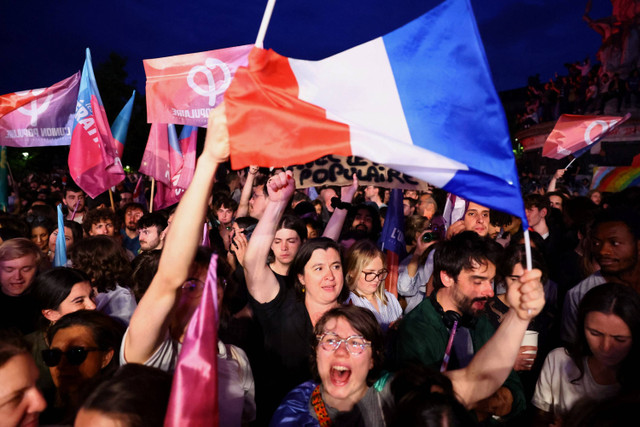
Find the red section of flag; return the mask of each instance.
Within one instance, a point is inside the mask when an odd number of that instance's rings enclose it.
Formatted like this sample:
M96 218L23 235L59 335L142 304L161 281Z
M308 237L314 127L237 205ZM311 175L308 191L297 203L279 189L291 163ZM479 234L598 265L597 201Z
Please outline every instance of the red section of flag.
M399 272L399 258L398 254L390 250L385 250L388 275L385 281L385 287L387 291L398 297L397 285Z
M252 165L265 166L285 166L307 163L329 154L351 156L350 134L348 125L327 119L325 110L315 105L303 101L298 98L298 83L287 58L279 55L272 51L255 48L250 52L248 68L240 68L225 95L226 114L229 134L231 167L236 170ZM246 113L251 111L250 118Z
M45 89L35 89L37 90L24 91L16 92L0 96L0 117L25 105L43 95L46 96L44 93Z
M630 117L629 113L625 117L613 116L592 116L574 115L562 114L544 144L542 155L549 158L560 159L596 143L603 138L610 132Z

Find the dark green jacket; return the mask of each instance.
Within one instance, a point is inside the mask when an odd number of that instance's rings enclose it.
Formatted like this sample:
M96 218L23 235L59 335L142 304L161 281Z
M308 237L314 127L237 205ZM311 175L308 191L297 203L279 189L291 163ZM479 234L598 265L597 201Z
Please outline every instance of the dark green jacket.
M439 371L449 337L449 332L429 298L426 298L400 322L397 344L397 361L401 367L411 362L419 362L434 369ZM525 410L526 404L523 386L516 372L512 371L503 385L509 389L513 396L512 412L506 418L511 418ZM482 315L470 332L475 352L488 341L495 331L495 329L486 316Z

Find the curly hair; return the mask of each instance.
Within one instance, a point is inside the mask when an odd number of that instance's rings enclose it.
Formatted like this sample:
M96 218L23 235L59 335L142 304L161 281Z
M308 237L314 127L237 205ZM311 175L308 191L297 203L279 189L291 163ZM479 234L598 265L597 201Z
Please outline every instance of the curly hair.
M106 236L90 236L82 240L73 246L70 252L70 258L74 268L76 268L88 275L93 286L97 287L99 292L104 292L115 289L116 285L124 287L131 287L132 268L123 247L113 238Z

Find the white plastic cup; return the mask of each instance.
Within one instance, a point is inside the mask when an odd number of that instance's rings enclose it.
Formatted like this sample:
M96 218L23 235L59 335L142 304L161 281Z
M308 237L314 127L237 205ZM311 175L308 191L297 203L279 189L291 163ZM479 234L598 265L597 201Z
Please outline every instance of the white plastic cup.
M538 340L539 332L531 330L527 330L524 336L522 341L521 346L533 346L538 347ZM537 350L535 351L528 351L524 353L526 354L536 354Z

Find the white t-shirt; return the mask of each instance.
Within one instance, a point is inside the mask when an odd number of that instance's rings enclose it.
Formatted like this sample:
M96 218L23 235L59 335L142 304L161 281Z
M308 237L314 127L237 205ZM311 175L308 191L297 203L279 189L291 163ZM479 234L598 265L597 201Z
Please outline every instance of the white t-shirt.
M602 400L615 395L620 389L620 385L601 385L596 383L589 369L586 356L584 360L584 376L578 381L572 384L571 380L579 377L580 373L577 367L564 348L556 348L550 352L546 358L539 377L532 400L532 404L543 411L553 413L555 417L565 415L579 399L586 398L597 400Z
M248 358L243 350L233 345L226 345L218 340L218 385L219 417L221 426L239 426L243 423L247 423L255 419L256 413L254 380ZM173 374L176 368L178 357L182 347L181 343L167 336L152 356L143 365L158 368ZM124 345L128 329L123 338L119 357L121 366L127 363L124 356Z

